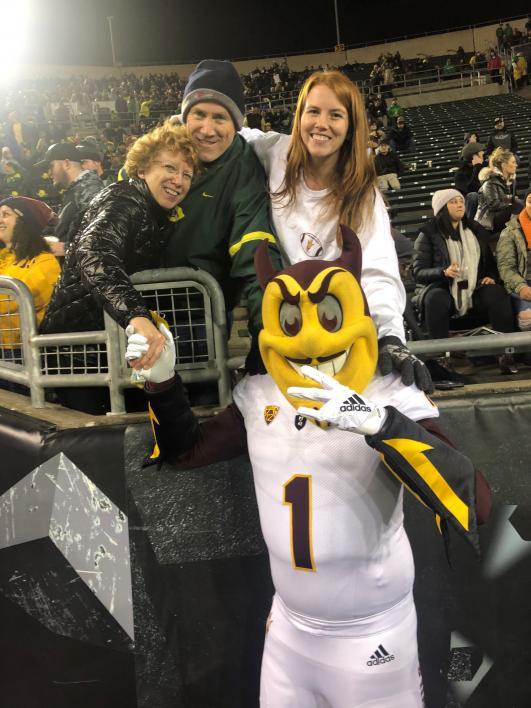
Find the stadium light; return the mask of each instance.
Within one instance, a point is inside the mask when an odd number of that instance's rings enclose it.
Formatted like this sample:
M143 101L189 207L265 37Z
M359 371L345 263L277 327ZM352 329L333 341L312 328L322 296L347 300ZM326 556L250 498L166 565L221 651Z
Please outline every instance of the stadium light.
M6 82L14 76L26 47L28 38L29 16L29 0L0 0L0 26L3 30L2 51L0 62L0 80Z

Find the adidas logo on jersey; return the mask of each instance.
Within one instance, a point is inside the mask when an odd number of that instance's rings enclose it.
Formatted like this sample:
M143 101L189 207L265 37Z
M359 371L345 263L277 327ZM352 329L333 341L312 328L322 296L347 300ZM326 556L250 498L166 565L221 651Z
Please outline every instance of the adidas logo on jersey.
M371 408L365 405L365 402L359 397L355 394L343 402L340 408L340 412L349 412L353 411L364 412L371 412Z
M395 656L390 654L383 646L384 645L380 644L375 652L371 655L369 660L366 662L368 666L375 666L391 662L391 661L395 660Z

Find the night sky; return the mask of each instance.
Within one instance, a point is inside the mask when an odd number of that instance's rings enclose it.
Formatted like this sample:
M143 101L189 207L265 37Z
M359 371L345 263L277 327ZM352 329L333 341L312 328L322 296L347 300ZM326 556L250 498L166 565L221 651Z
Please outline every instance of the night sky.
M336 39L333 0L263 0L256 2L236 0L30 0L33 6L30 33L31 40L24 59L30 63L112 64L107 17L114 16L113 25L117 61L126 64L170 63L196 61L202 58L241 58L288 53L299 53L334 46ZM511 0L489 10L485 4L474 3L471 7L461 1L380 0L376 3L337 0L342 42L346 44L356 44L464 26L481 22L498 22L502 6L513 17L525 15L529 8L529 0Z

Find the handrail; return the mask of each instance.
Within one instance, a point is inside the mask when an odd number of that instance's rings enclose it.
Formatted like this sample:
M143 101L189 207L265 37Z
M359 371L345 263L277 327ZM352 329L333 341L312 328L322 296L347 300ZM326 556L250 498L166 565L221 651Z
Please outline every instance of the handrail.
M0 276L0 293L16 298L20 321L21 359L20 364L0 359L0 378L28 386L33 407L41 408L45 405L44 387L82 386L108 386L110 393L112 415L125 412L123 389L134 385L131 381L131 372L125 361L125 336L123 330L104 312L105 330L85 332L68 332L48 334L38 334L33 300L30 290L22 281L6 276ZM232 400L231 383L227 342L227 327L224 298L218 282L208 273L190 268L172 268L146 271L135 274L130 278L137 288L143 290L142 286L156 286L164 292L164 287L171 288L198 287L204 298L207 341L213 341L213 347L209 347L210 358L203 363L190 365L182 364L176 366L186 384L198 381L215 381L218 385L219 404L225 406ZM59 365L53 374L43 372L41 364L41 349L48 347L80 347L86 345L105 345L100 355L106 354L106 371L87 373L65 373L66 365ZM59 350L56 355L59 360L68 355ZM70 355L74 358L77 353L72 351Z

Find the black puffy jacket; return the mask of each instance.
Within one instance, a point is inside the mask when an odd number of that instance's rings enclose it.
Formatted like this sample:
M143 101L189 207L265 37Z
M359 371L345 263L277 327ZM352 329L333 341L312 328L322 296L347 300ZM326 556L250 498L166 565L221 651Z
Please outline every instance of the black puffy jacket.
M413 301L422 313L426 294L431 289L437 287L449 289L452 280L446 277L442 272L451 265L449 252L446 239L439 230L435 219L431 219L421 229L415 241L412 262L412 271L416 286ZM477 282L477 288L484 277L490 277L497 281L499 277L495 261L491 251L482 241L478 239L480 250L480 257L478 265Z
M125 327L131 318L138 316L151 317L141 296L132 285L128 276L135 272L160 266L167 236L169 212L158 205L143 180L132 180L111 184L100 192L91 203L66 255L62 273L54 291L40 329L41 333L99 330L103 328L102 306L118 324Z

